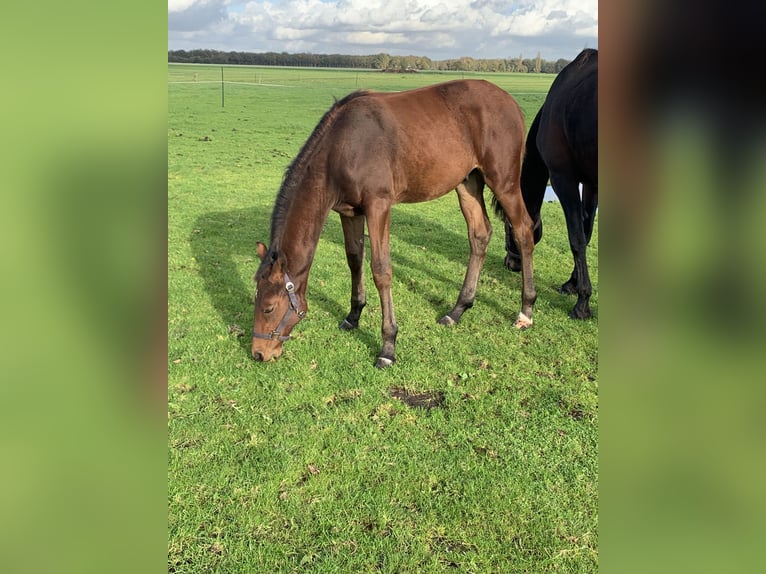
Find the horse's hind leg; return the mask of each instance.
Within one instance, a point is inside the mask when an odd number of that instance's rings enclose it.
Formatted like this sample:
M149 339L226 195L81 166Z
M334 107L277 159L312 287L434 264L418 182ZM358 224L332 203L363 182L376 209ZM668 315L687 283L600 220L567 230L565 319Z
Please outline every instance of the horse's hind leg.
M497 200L501 205L510 224L515 243L519 251L521 262L522 284L522 307L514 326L518 328L525 328L532 325L533 307L537 297L534 282L533 259L534 243L534 225L524 203L518 182L505 187L500 186L501 179L487 177L488 184L492 188Z
M476 170L457 186L456 190L458 195L460 207L467 223L470 248L470 256L464 281L456 303L452 310L439 320L439 324L450 325L457 323L466 309L473 305L479 276L486 256L487 248L491 238L492 232L483 197L484 179L480 172Z
M592 235L598 202L597 185L593 184L583 184L582 191L583 228L586 246L589 245ZM562 293L572 295L577 294L577 267L575 266L569 280L562 285L558 290Z
M521 271L521 257L514 239L514 233L512 227L507 220L504 220L505 242L506 255L504 261L504 266L509 270L515 272ZM534 222L534 243L537 244L541 240L543 227L540 213L538 213Z
M351 305L349 313L339 326L343 330L357 329L361 313L366 304L366 294L363 271L364 259L364 215L348 216L341 215L341 222L344 235L345 248L348 265L351 273Z
M574 269L570 278L559 290L563 293L572 293L572 286L578 297L576 304L570 313L570 317L580 319L586 319L592 316L589 306L589 301L592 289L586 259L586 249L588 241L586 235L583 208L583 202L580 197L578 184L576 180L566 176L552 173L551 182L558 195L565 215L570 245L574 260ZM592 222L589 230L592 234Z
M521 271L521 258L518 252L518 249L513 238L513 229L506 219L504 222L506 255L504 261L504 265L508 270L516 272Z

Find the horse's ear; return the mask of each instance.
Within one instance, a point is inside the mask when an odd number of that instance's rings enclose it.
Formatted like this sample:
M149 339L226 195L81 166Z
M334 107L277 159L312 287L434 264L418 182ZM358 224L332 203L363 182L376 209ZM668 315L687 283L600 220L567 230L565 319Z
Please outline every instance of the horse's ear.
M258 243L257 241L257 254L260 260L263 261L268 252L268 247L263 243L259 241Z

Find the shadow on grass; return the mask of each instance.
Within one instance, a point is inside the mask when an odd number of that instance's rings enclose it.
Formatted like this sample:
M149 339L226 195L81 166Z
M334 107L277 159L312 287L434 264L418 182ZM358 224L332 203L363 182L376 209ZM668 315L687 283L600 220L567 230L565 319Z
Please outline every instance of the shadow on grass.
M252 278L259 264L256 253L256 241L268 241L271 209L248 209L207 213L195 220L194 227L189 237L192 254L196 260L205 290L225 326L239 326L245 333L237 338L239 346L249 357L251 340L249 334L252 330L254 285ZM339 324L348 312L348 308L344 308L324 289L316 281L307 288L311 301L337 319ZM371 349L372 354L377 353L380 344L378 332L358 329L350 333ZM348 269L344 258L337 262L339 271ZM338 240L343 243L342 234Z
M267 210L257 209L247 209L207 213L195 220L194 227L189 237L192 254L197 263L200 275L204 282L204 288L224 324L228 326L235 325L240 326L246 334L238 338L240 346L249 354L250 339L247 335L252 328L252 317L254 284L243 279L240 269L243 264L251 266L253 275L257 267L256 242L260 237L259 230L268 229L270 214Z
M224 325L239 325L245 334L237 338L240 346L249 356L252 319L254 285L251 279L259 264L255 251L256 242L268 240L271 209L247 209L206 213L197 219L189 241L207 292ZM394 208L391 230L392 240L392 260L396 282L428 302L435 309L434 322L449 311L457 298L463 280L469 252L465 223L458 228L449 228L432 218L424 218L413 211ZM520 274L507 271L504 267L502 255L491 252L487 255L481 277L495 279L500 287L494 291L480 285L477 295L477 304L490 306L496 314L514 320L520 306ZM314 280L307 290L312 302L341 322L349 310ZM451 277L410 256L425 248L429 258L442 258L455 263L460 271ZM378 330L359 329L349 332L376 354L381 343ZM335 222L326 225L321 238L343 247L342 231L335 214L331 212L329 219L335 218ZM547 301L567 314L572 302L538 281L538 293L552 293ZM494 241L502 240L503 227L499 220L493 217ZM348 274L345 256L337 259L337 272ZM367 292L370 303L378 299L374 287ZM424 287L419 279L426 277L435 285ZM396 249L396 243L407 243L412 249ZM408 312L398 307L399 314ZM369 277L369 265L364 273Z

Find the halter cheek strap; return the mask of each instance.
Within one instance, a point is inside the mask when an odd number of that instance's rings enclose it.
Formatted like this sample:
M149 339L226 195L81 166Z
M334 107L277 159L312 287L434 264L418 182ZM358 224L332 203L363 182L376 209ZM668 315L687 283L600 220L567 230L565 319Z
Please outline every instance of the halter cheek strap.
M298 311L298 301L295 292L295 287L286 272L285 275L285 288L288 294L289 302L290 305L282 319L278 325L272 332L267 334L263 333L259 333L254 330L252 334L253 338L257 338L269 340L277 340L283 342L290 339L292 335L283 335L281 334L294 311L297 314L300 320L305 316L306 311Z

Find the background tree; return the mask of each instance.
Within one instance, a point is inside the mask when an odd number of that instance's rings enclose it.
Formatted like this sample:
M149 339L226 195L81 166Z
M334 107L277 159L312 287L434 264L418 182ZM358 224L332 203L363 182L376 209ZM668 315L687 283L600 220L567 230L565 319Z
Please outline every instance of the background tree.
M381 53L376 56L375 63L375 68L383 70L388 68L390 63L390 56L385 53Z
M570 61L563 59L552 62L541 59L539 52L535 60L525 59L520 54L518 58L498 59L476 59L469 57L436 61L426 57L413 55L403 56L392 56L386 53L359 56L339 54L323 54L275 52L260 53L236 51L227 52L206 49L168 50L168 62L234 65L287 66L372 69L407 69L477 72L512 72L523 73L528 72L559 73Z

